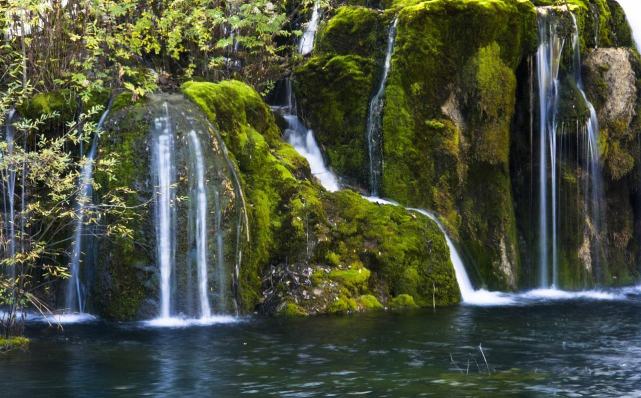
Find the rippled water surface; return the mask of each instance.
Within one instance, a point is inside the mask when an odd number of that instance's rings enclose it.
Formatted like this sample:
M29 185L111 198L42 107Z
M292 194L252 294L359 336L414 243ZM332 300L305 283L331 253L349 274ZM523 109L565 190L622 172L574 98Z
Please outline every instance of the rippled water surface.
M246 318L234 323L226 322L179 328L156 328L138 324L111 324L98 321L64 327L63 332L32 323L27 330L33 344L28 352L12 352L0 356L0 390L3 396L209 396L232 397L240 396L321 397L369 396L378 397L452 396L532 396L641 396L641 300L634 295L624 300L535 302L527 305L504 307L457 307L427 311L284 320L280 319Z

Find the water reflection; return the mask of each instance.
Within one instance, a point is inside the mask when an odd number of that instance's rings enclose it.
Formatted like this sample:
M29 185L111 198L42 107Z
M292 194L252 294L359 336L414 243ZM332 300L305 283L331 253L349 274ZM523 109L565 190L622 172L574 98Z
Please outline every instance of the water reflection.
M60 333L38 324L30 326L29 333L34 339L30 353L14 353L0 357L0 371L4 375L0 388L17 396L124 396L141 395L164 396L237 396L242 395L290 397L359 395L384 397L445 396L553 396L633 396L641 394L641 377L637 371L641 363L641 304L636 299L624 302L576 301L500 308L458 307L411 313L385 313L340 317L286 320L257 318L238 323L175 329L142 328L140 324L115 325L99 322L67 327Z

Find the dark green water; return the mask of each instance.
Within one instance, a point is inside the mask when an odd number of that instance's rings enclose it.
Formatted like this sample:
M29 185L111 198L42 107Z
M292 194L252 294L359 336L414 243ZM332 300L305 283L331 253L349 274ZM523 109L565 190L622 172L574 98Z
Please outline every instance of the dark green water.
M356 396L389 397L444 396L533 397L556 396L641 396L641 299L632 297L624 301L570 301L498 308L458 307L428 311L288 320L249 318L237 323L179 329L153 329L134 324L97 323L68 326L62 332L39 325L30 325L28 334L33 340L30 352L14 352L0 356L1 391L3 397L69 396L74 397L119 396L217 396L337 397ZM478 344L483 346L488 365L483 360Z

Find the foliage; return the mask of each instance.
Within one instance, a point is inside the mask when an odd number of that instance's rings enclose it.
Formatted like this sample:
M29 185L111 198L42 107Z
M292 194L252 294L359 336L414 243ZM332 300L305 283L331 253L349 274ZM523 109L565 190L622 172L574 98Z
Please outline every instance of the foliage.
M156 85L175 85L172 81L196 77L212 79L237 78L253 85L260 90L270 89L272 80L281 74L291 33L287 29L286 1L252 0L161 0L150 2L139 0L55 0L47 2L36 0L9 0L0 17L5 19L0 26L8 26L4 33L9 40L1 53L18 52L24 59L25 71L37 91L49 91L66 87L85 97L106 87L123 88L140 97L155 89Z
M0 124L5 128L5 139L0 144L0 184L2 188L3 211L1 218L0 244L2 248L0 286L0 304L4 309L0 321L0 328L5 337L20 332L25 308L30 307L41 312L47 312L52 299L54 283L69 277L66 254L72 243L71 227L78 222L99 225L103 217L108 214L114 217L115 222L98 227L106 235L130 236L131 231L120 222L135 216L121 199L121 195L130 189L108 191L102 204L88 207L82 218L75 210L78 203L89 200L82 192L82 186L78 184L80 173L89 160L85 158L78 160L73 151L83 144L88 144L93 134L99 134L99 128L94 120L102 110L100 106L93 106L66 124L61 133L52 136L44 127L48 121L60 115L56 111L40 113L37 118L20 117L13 111L22 107L32 96L33 88L24 77L13 73L25 70L15 65L24 65L20 57L2 66L5 75L13 75L19 78L0 93ZM101 160L101 168L111 176L117 160L112 157Z

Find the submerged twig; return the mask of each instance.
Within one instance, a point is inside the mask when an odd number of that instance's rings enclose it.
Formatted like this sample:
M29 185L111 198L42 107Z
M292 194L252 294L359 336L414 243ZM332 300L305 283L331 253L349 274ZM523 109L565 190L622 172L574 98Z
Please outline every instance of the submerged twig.
M481 344L479 344L479 349L485 362L488 373L489 374L491 373L488 362L485 355Z

